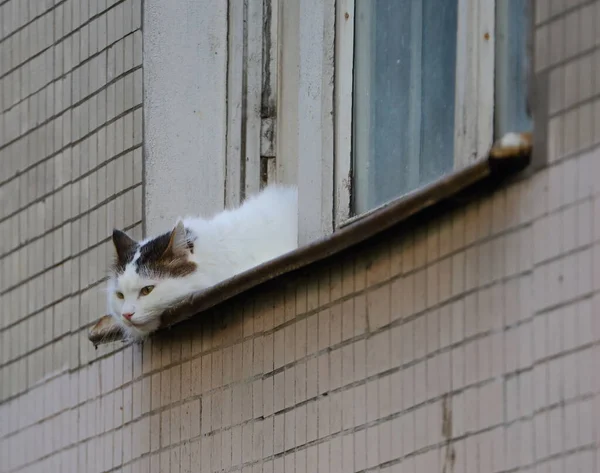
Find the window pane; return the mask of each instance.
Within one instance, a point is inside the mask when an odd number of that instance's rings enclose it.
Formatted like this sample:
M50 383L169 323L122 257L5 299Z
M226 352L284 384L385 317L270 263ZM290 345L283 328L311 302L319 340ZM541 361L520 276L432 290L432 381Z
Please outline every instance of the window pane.
M354 174L353 201L355 213L362 213L416 188L442 175L453 168L455 70L457 26L457 2L450 0L356 0L353 120L353 164Z

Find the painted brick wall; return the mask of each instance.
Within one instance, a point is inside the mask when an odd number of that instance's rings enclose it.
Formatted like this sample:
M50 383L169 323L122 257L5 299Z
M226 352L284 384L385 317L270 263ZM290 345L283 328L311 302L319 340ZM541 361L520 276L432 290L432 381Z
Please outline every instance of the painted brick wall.
M91 360L86 339L87 328L104 304L99 284L104 276L112 225L132 229L134 234L141 235L142 207L142 83L141 0L5 0L0 2L0 472L21 471L85 472L108 465L94 461L95 444L84 442L98 433L95 422L83 413L100 391L88 384L88 364ZM86 462L97 465L88 469Z
M600 2L536 1L535 70L549 76L548 166L487 197L409 231L404 230L298 274L279 279L159 336L142 347L113 344L94 351L82 330L101 310L94 282L100 279L108 246L104 243L108 230L92 218L89 201L101 171L86 163L82 180L84 134L70 133L62 149L71 166L48 165L45 176L27 172L3 180L3 199L10 203L2 218L2 346L0 424L0 471L89 472L303 472L377 471L387 473L433 471L456 472L597 472L600 430L600 317L600 79ZM31 138L49 119L27 131L29 121L6 105L6 80L16 65L2 58L3 107L2 176L13 176L20 160L13 156L21 137ZM71 245L54 244L56 221L39 230L33 215L65 215L55 196L64 188L74 192L90 191L69 213ZM124 226L136 224L141 218L134 188L133 208L129 191L114 209L134 208ZM79 245L56 261L31 258L46 247L58 252ZM83 110L75 121L78 99L66 112L72 123L82 123ZM54 163L53 158L22 153L37 162ZM56 169L71 169L63 181ZM0 49L5 56L8 42L1 42Z

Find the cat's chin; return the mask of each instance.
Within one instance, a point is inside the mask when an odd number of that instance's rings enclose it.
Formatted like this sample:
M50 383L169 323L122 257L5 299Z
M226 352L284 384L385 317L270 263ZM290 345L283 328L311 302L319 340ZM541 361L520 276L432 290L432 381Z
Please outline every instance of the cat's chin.
M142 341L158 329L160 325L160 318L144 323L127 323L121 318L114 317L115 319L122 329L126 340L139 342Z

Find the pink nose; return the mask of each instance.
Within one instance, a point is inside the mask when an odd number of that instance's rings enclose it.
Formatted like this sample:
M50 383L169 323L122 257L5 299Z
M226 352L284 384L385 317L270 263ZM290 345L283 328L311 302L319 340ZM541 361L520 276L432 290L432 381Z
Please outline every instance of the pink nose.
M129 320L133 317L134 313L123 313L123 317L124 317L128 320Z

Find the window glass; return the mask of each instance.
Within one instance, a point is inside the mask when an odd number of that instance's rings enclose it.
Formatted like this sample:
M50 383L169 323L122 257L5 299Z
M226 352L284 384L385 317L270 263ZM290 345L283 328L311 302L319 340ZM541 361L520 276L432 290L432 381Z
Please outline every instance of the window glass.
M395 198L439 177L453 168L456 43L457 33L457 0L356 0L355 23L353 124L353 208L355 214L360 214Z

